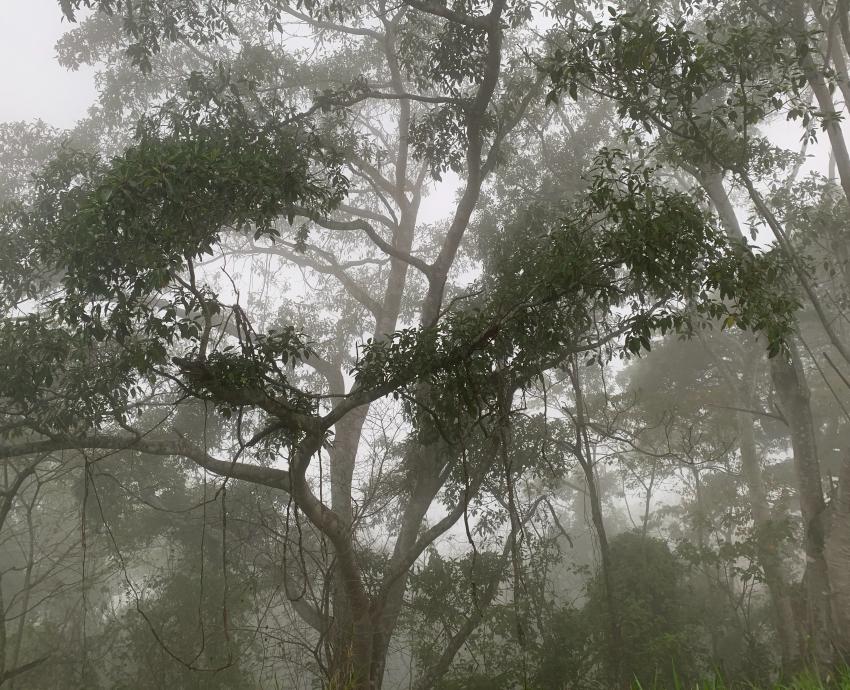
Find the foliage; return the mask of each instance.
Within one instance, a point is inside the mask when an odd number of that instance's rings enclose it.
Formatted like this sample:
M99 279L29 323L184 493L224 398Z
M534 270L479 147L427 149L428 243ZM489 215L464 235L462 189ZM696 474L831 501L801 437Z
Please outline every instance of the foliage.
M797 607L811 546L804 492L820 484L819 469L800 471L800 416L779 409L766 370L794 361L799 383L817 369L825 385L796 387L801 408L818 411L810 443L835 446L831 487L848 427L834 403L842 369L825 374L815 353L800 359L798 343L812 342L807 303L846 306L847 251L842 246L847 204L838 186L815 175L792 185L803 156L778 148L759 128L778 116L801 123L807 145L816 143L818 124L835 138L835 115L806 101L813 70L840 89L841 60L820 59L821 35L795 23L791 29L738 0L600 4L407 0L403 3L149 0L59 0L67 19L86 18L59 46L64 65L98 63L99 102L72 133L18 123L0 129L0 480L0 546L15 564L0 573L2 663L14 665L72 638L56 661L39 661L28 682L45 687L61 662L84 687L271 687L280 683L373 689L383 681L439 688L605 687L618 672L641 687L691 687L717 670L718 683L768 682L789 654L777 651L779 600ZM708 182L748 192L725 200L752 213L752 243L735 236ZM424 223L424 207L441 195L447 216ZM836 13L828 41L850 40ZM775 244L756 237L761 221L774 230Z
M644 685L660 678L670 685L673 681L673 670L683 678L694 678L698 673L701 650L696 631L696 621L689 618L686 589L681 568L663 541L624 532L611 541L611 567L612 595L618 606L618 624L623 641L624 656L621 660L623 672ZM588 586L588 602L585 612L594 635L604 638L607 624L607 607L602 576L598 573Z

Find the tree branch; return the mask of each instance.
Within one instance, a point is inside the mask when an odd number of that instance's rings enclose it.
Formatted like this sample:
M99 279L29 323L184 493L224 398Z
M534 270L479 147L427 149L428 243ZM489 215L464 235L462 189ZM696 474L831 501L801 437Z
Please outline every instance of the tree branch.
M310 220L327 229L347 231L359 230L364 232L385 254L403 261L421 271L424 275L429 276L431 271L430 266L423 260L407 252L402 251L383 239L369 223L362 219L343 221L327 218L309 209L302 207L290 207L293 212Z
M131 450L159 456L179 456L187 459L219 476L236 479L266 486L290 493L290 473L279 469L217 459L183 437L178 435L165 438L152 438L140 436L97 434L79 437L62 436L12 445L0 445L0 459L4 459L64 450L97 450L116 451Z
M279 9L289 15L319 30L334 31L345 34L372 38L376 40L381 40L383 36L380 32L374 30L361 27L353 27L314 18L291 7L281 4Z
M488 25L489 17L484 15L471 16L458 13L445 6L429 0L403 0L405 4L413 8L431 15L443 18L456 23L473 28L485 29Z

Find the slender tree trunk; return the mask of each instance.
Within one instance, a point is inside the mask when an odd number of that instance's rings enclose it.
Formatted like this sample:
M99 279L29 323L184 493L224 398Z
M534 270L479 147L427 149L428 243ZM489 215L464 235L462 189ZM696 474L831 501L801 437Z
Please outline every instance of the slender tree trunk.
M757 550L759 562L763 570L772 605L784 674L788 677L801 668L801 650L799 636L787 582L787 575L774 536L774 523L765 490L760 462L757 454L753 430L753 417L747 413L738 414L739 439L743 473L750 498L757 537Z
M598 541L600 554L600 566L604 585L609 629L608 650L609 672L613 687L628 689L630 684L622 667L623 647L618 603L612 575L612 567L610 549L602 509L586 425L586 413L583 393L577 364L574 358L568 371L575 395L576 409L574 421L576 428L576 440L575 453L584 473L591 510L591 518Z
M652 495L656 478L658 463L657 459L653 457L650 479L646 486L646 490L644 508L643 521L641 529L641 535L644 540L647 538L649 515L650 517Z
M850 454L846 454L842 465L838 487L829 507L828 528L825 546L826 559L832 590L832 610L835 629L835 643L843 664L850 663L850 569L847 564L850 563Z
M591 509L591 517L599 545L600 557L600 565L604 585L608 618L609 636L609 670L611 679L615 687L628 688L628 684L623 680L624 674L621 663L622 655L622 638L619 620L619 610L612 575L612 568L609 544L605 527L594 469L589 459L585 459L582 452L579 458L585 477Z
M35 497L27 506L26 512L28 532L28 542L27 563L22 586L24 591L19 617L17 622L15 639L9 663L9 668L16 668L19 664L23 638L24 636L32 592L32 576L34 564L35 533L32 514L34 505L37 498L38 491ZM14 690L16 683L14 678L10 682L10 690Z
M787 422L791 439L793 459L804 529L804 546L807 562L805 579L807 599L808 635L804 645L805 655L818 666L829 666L832 660L831 643L832 628L829 602L831 595L829 576L824 553L824 513L825 507L814 425L810 403L810 394L796 343L791 341L788 355L781 354L771 359L771 375L780 408ZM707 192L729 236L742 241L744 237L722 182L722 171L702 171L700 181Z
M808 636L805 646L807 655L819 668L830 668L833 659L831 639L833 632L830 604L831 590L824 548L825 505L808 387L802 372L802 366L796 345L792 342L788 358L780 354L771 360L771 371L780 409L789 426L797 485L804 530L804 547L807 564L804 578L806 592Z
M7 633L5 613L5 604L3 594L3 590L2 575L0 575L0 679L4 679L7 666Z
M706 530L706 526L708 522L708 511L705 504L702 487L701 470L699 466L693 464L691 471L694 478L694 493L697 510L697 519L695 527L697 542L701 550L708 551L708 536ZM713 579L708 570L709 564L704 565L701 571L706 592L710 594L716 590L717 571L718 567L716 561L714 565L715 575ZM718 629L713 625L709 625L709 632L711 643L711 658L720 660L720 637ZM721 659L720 673L724 672Z
M802 49L799 53L799 63L814 94L823 117L823 127L827 133L837 169L840 182L849 202L850 200L850 157L840 123L840 114L836 109L828 84L823 74L813 60L811 52ZM794 27L801 41L807 30L805 18L806 6L801 0L796 0L793 4L793 19Z

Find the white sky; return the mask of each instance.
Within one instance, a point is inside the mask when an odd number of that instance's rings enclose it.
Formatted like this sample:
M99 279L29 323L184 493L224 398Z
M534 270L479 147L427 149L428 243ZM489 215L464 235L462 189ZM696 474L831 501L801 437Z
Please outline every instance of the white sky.
M85 67L76 72L67 70L57 63L55 45L62 34L72 26L63 17L57 0L0 0L0 122L20 120L31 121L39 118L59 128L70 128L83 116L95 99L94 70ZM432 185L431 193L423 204L420 214L420 222L434 222L445 217L453 205L452 201L458 184L455 174L448 174L444 184Z
M42 119L52 125L64 128L72 126L85 112L94 99L95 93L92 70L69 71L59 65L56 59L55 43L70 26L63 18L57 0L0 0L0 121Z

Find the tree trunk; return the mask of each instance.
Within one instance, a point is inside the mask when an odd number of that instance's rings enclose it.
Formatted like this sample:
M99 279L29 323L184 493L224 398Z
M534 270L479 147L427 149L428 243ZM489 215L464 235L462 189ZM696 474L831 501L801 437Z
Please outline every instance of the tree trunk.
M32 575L35 562L35 531L33 521L33 508L38 495L38 490L36 494L28 505L26 511L28 546L27 561L23 581L23 598L18 619L15 640L9 663L10 668L18 667L20 660L20 654L28 617L32 592ZM16 682L13 678L10 683L10 690L14 690Z
M831 590L824 548L824 530L825 508L814 426L809 399L810 395L802 371L802 366L796 345L792 341L788 358L781 354L771 359L771 371L780 409L788 424L792 443L794 467L797 480L798 494L804 530L804 547L807 563L804 577L806 598L808 635L804 645L807 657L819 668L829 669L833 660L831 639L833 632L830 606Z
M580 459L580 463L584 472L587 486L591 509L591 519L598 539L600 555L600 563L605 591L609 630L609 648L608 653L609 659L610 677L615 687L628 688L629 684L623 680L623 670L621 666L622 639L619 622L619 611L612 576L612 568L609 545L601 507L601 502L598 492L594 469L589 459Z
M346 568L338 568L334 574L333 585L334 606L333 639L329 671L331 686L353 690L380 690L380 678L375 683L373 669L373 651L375 631L371 616L371 601L361 582L351 582L346 579ZM347 554L336 552L337 559L355 560L352 544L351 552Z
M752 512L756 530L758 560L763 570L772 605L784 676L789 676L801 669L801 651L799 635L787 583L787 575L773 535L773 521L764 486L761 467L756 450L753 428L754 419L751 415L744 413L738 415L739 440L743 473L752 505Z
M810 395L796 343L790 342L788 356L781 354L771 359L771 374L779 405L789 428L798 493L804 527L804 546L807 562L805 581L806 586L808 635L803 646L806 657L818 666L830 666L832 658L831 642L830 586L824 551L823 519L825 507L814 425L810 403ZM699 179L715 207L728 235L737 241L745 239L723 184L722 170L700 171Z
M578 366L574 358L570 366L569 372L575 396L576 410L574 421L576 428L576 440L575 453L584 473L591 510L591 518L598 541L600 554L600 566L604 585L609 629L608 650L610 679L613 687L627 689L631 685L622 668L623 648L619 611L612 575L612 568L610 550L595 473L586 426L586 413Z
M380 688L389 640L383 643L382 626L373 620L372 605L367 613L355 617L347 589L335 576L332 585L333 615L334 620L330 662L333 675L344 688L352 677L368 679L369 688ZM330 452L331 505L349 532L353 534L354 520L352 501L353 475L363 429L370 408L366 405L352 411L336 425L333 446ZM377 316L373 336L377 342L396 329L408 271L408 263L397 258L392 258L380 312ZM415 225L420 203L421 180L412 201L404 205L393 239L393 246L408 253L412 246ZM342 376L330 386L337 393L344 393ZM406 171L398 182L398 195L403 197L406 178ZM402 123L407 124L409 106L402 101ZM427 505L415 527L420 525ZM399 164L399 172L407 166Z
M848 564L850 560L850 454L847 454L842 465L838 488L830 504L828 518L828 527L825 545L826 560L832 589L832 610L835 633L834 641L843 663L850 662L850 568Z
M405 460L415 478L411 495L405 507L399 532L390 562L391 570L416 543L428 509L439 491L442 484L439 473L441 450L449 452L441 443L433 443L418 449ZM375 658L375 671L383 675L392 635L401 612L409 576L406 571L391 582L385 582L381 594L380 601L376 601L373 613L376 625L375 632L376 638L374 652Z
M828 136L833 157L838 170L839 180L847 198L850 203L850 157L840 123L840 114L836 109L829 86L822 72L813 60L811 51L799 51L799 63L814 94L823 118L822 125ZM795 40L808 41L805 37L808 29L805 18L807 6L800 0L796 0L792 6L792 20L796 34Z

